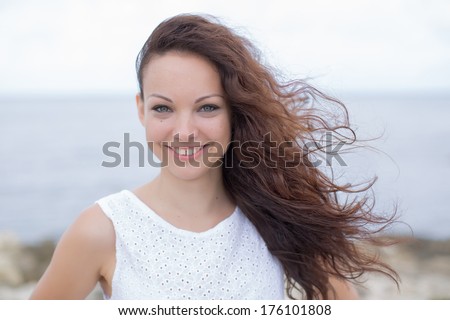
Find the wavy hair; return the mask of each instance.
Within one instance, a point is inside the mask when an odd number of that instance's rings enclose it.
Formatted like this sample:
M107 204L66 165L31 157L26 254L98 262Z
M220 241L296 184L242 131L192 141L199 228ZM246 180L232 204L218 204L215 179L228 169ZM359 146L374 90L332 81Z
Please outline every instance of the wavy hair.
M161 55L172 50L197 54L212 62L218 70L227 99L232 111L232 141L239 146L230 146L224 155L223 172L224 184L242 211L255 226L265 241L271 253L278 258L283 267L287 281L287 294L291 299L295 288L300 290L307 299L332 298L330 275L340 279L356 280L367 271L376 271L384 273L397 281L397 275L393 269L379 260L377 256L361 249L360 243L367 242L382 245L377 235L394 221L395 213L388 217L374 214L374 200L368 193L376 179L360 185L339 185L331 174L327 174L317 166L318 159L323 158L325 149L330 147L329 140L324 144L323 135L333 136L334 143L356 144L356 134L350 127L347 109L340 101L324 94L303 80L281 81L274 70L261 62L259 52L248 39L239 35L213 17L183 14L168 19L159 24L145 43L136 60L136 68L140 91L142 96L143 70L154 55Z

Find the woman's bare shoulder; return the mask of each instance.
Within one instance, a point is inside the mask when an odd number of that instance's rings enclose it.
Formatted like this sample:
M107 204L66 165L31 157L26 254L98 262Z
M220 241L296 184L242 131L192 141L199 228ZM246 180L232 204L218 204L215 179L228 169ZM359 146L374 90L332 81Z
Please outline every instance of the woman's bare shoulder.
M95 247L101 248L102 247L109 247L114 248L115 238L114 226L112 222L105 214L98 204L94 204L82 211L68 231L78 238L82 238L86 241L90 243Z
M95 204L82 211L75 221L67 230L61 238L56 248L49 266L33 292L31 298L36 299L82 299L90 293L95 285L102 276L102 272L110 261L115 251L115 236L113 224L106 216L98 205Z
M115 253L115 236L114 227L110 219L104 213L98 204L94 204L82 211L74 222L67 230L62 237L55 251L55 255L59 254L64 257L73 259L73 257L84 257L90 266L97 271L102 269L109 257Z

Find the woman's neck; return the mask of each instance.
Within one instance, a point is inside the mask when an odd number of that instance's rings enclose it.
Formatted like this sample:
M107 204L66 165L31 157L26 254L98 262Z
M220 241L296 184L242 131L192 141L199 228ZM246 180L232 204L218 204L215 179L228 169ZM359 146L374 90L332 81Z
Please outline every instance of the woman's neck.
M215 220L215 217L225 217L233 211L235 204L226 190L223 185L221 168L211 170L209 174L193 180L185 180L179 179L170 174L166 174L163 170L160 175L149 184L149 192L152 204L157 212L159 211L163 215L169 215L173 218L179 217L183 220L190 219L210 219Z

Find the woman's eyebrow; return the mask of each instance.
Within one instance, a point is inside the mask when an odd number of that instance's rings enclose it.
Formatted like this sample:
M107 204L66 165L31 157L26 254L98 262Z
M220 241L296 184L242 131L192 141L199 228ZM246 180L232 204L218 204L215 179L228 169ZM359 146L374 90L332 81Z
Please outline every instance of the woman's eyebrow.
M225 98L222 95L218 94L211 94L209 95L203 96L195 100L195 103L197 103L203 100L211 97L215 97L217 96L222 98L223 99Z
M154 93L149 95L148 94L147 99L153 96L153 97L157 97L172 103L174 102L169 98L157 93Z

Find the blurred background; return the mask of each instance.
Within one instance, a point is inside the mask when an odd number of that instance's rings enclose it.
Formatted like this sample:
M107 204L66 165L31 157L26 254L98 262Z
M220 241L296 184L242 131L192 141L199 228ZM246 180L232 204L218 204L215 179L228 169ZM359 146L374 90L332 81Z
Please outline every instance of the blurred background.
M149 165L138 167L138 149L129 149L133 160L129 167L106 168L101 162L113 160L103 154L103 146L110 141L120 142L117 153L124 154L125 133L129 133L130 140L145 143L144 133L137 118L134 96L137 91L134 66L136 55L151 32L162 20L180 13L208 13L216 16L239 33L251 39L262 52L265 61L291 78L311 78L310 82L325 92L342 100L349 110L351 122L360 138L381 137L368 144L379 151L363 150L343 156L349 176L364 181L376 175L378 180L374 188L379 212L390 211L396 203L401 222L389 230L389 235L409 239L407 244L391 248L382 254L396 266L407 279L400 293L393 284L370 278L361 293L364 298L450 298L450 210L446 200L450 195L450 142L450 2L445 0L317 1L182 1L24 0L20 1L0 0L0 299L25 299L48 262L55 242L80 212L102 196L125 189L131 189L152 179L159 171Z

